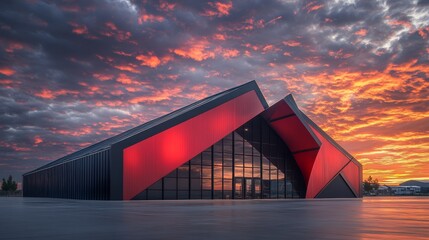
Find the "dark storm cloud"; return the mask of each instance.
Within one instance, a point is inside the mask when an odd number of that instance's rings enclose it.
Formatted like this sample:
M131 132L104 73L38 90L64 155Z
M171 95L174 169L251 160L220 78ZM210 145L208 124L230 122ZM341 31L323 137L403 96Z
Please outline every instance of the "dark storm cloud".
M0 167L5 174L9 171L15 176L63 155L113 135L202 98L253 79L257 80L271 104L291 91L309 115L321 122L331 119L340 135L353 123L358 130L372 125L371 114L381 107L379 102L385 102L388 107L401 106L410 114L428 111L427 94L428 75L427 68L429 48L427 43L429 34L427 1L410 2L406 1L237 1L156 1L152 2L123 0L83 1L4 1L0 3L0 101ZM415 105L413 97L424 100ZM335 116L349 116L341 119ZM392 117L387 114L386 121Z

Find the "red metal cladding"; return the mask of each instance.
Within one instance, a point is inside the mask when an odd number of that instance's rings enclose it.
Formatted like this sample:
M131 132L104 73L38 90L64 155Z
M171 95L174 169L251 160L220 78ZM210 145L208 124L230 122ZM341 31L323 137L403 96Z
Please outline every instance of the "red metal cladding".
M307 187L306 198L314 198L341 170L345 166L351 161L350 159L341 152L331 143L326 139L314 128L310 126L313 132L322 143L313 166Z
M318 142L314 138L309 131L296 115L292 108L288 105L286 101L281 100L267 110L264 114L265 118L270 122L270 125L277 133L287 145L293 154L296 161L304 177L306 184L308 183L319 146Z
M352 161L350 161L348 165L341 171L342 175L351 186L350 187L354 190L356 194L360 195L360 188L361 190L360 183L361 185L360 178L360 171L358 166Z
M127 200L131 199L161 178L180 166L242 125L263 111L264 109L255 91L250 91L221 105L144 140L125 149L123 153L123 162L124 166L123 175L123 199Z
M285 101L281 100L272 106L264 113L267 118L272 120L275 119L293 114L294 114L293 110L287 105Z
M298 117L294 116L289 117L275 121L270 123L271 127L275 130L293 153L299 151L314 149L319 147L318 143L317 143L313 137L307 129L299 119Z
M297 164L300 169L303 176L306 184L308 184L311 173L316 157L318 153L318 149L314 150L296 153L294 154L294 158Z

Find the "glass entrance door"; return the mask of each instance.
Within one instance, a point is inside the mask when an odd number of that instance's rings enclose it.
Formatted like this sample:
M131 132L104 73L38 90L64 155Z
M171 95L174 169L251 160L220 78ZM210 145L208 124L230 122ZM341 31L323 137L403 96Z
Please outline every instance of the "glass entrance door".
M234 183L235 181L235 193L234 198L237 199L249 199L260 198L261 190L261 182L260 178L235 178Z

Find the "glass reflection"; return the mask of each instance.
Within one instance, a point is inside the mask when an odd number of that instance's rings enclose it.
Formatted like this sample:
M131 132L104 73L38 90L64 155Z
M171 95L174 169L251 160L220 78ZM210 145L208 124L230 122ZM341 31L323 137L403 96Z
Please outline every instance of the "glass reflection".
M277 135L261 117L256 117L236 130L233 134L229 134L223 139L196 156L138 195L135 199L228 199L232 198L239 199L262 198L291 198L304 197L305 191L305 185L301 174L287 147Z

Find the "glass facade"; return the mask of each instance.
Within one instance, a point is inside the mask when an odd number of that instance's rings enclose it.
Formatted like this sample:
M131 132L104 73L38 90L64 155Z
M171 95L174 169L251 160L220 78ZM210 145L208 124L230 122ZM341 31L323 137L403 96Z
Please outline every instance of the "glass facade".
M262 117L257 116L218 142L152 185L133 199L140 199L157 200L164 199L247 199L270 198L300 198L305 197L305 186L303 177L290 152L278 135L273 131Z

